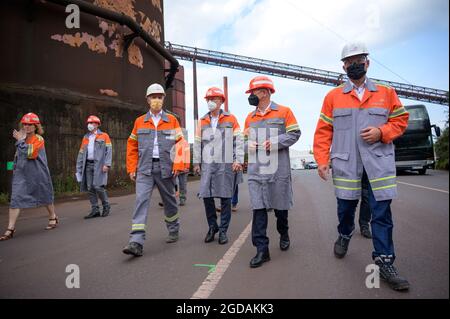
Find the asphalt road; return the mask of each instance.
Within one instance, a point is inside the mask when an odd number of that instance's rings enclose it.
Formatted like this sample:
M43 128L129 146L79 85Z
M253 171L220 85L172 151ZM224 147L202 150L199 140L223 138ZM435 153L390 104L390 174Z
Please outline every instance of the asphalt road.
M397 256L396 267L411 283L411 291L404 293L394 292L382 281L379 288L368 289L365 284L367 274L364 269L371 263L372 242L357 233L353 237L346 257L341 260L334 258L332 248L337 235L336 201L331 182L321 182L315 170L307 171L293 171L295 205L289 213L291 249L285 253L279 250L274 216L270 214L268 234L270 238L271 261L256 269L249 268L249 260L256 254L248 232L251 219L247 186L241 183L239 211L233 214L229 233L230 243L222 246L215 241L206 245L203 241L207 228L202 202L195 196L199 185L198 181L189 182L187 206L181 207L181 221L180 240L172 245L164 242L167 233L163 219L163 211L158 206L159 193L155 191L149 214L149 228L143 258L131 258L122 253L122 247L127 243L134 203L134 195L111 198L112 212L109 217L83 220L89 209L88 200L71 201L55 204L60 220L59 228L51 231L43 230L47 223L45 208L25 210L18 221L16 236L12 240L0 243L0 298L185 298L198 297L223 298L449 298L449 172L429 171L427 175L405 174L398 177L400 198L393 203L394 239ZM80 271L80 288L68 289L66 285L66 266L76 264ZM0 207L0 231L7 227L7 207ZM197 265L218 265L212 273L207 273L211 268Z

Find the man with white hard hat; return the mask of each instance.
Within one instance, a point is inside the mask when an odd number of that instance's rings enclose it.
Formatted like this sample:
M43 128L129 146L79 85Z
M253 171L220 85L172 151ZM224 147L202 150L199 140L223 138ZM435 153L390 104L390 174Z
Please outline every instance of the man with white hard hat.
M393 140L402 135L407 126L409 115L399 100L394 88L372 82L366 75L369 65L367 48L364 43L356 42L346 45L343 49L341 59L345 71L349 79L346 83L330 91L325 98L315 134L314 143L314 156L319 166L318 173L322 179L327 180L331 161L334 187L337 200L338 230L339 236L334 245L334 253L337 258L342 258L346 255L355 227L354 219L356 207L361 196L362 184L367 184L370 209L372 216L371 224L374 250L371 257L379 268L380 276L395 290L409 290L409 284L407 280L399 276L393 264L395 259L393 239L393 225L391 209L391 202L397 195L395 156Z
M134 126L127 143L127 152L126 161L127 171L132 181L136 182L136 205L132 220L132 228L129 243L122 251L126 254L137 256L142 256L146 232L148 211L150 203L150 198L154 187L158 187L164 206L165 220L169 235L166 242L171 243L178 241L179 231L179 215L174 188L174 177L184 170L183 156L179 156L178 150L183 144L183 135L178 121L176 117L162 110L165 96L164 88L158 84L153 84L148 87L146 97L150 111L136 119Z

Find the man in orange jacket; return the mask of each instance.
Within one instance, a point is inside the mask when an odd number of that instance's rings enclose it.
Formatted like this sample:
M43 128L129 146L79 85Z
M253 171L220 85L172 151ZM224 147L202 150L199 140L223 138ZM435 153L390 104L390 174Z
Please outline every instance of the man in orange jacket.
M132 220L132 229L129 244L122 250L126 254L137 256L143 256L143 244L145 239L148 210L153 189L156 185L160 193L164 204L165 220L169 233L166 243L177 242L179 235L179 215L174 188L174 178L186 168L182 155L177 149L183 145L184 138L178 121L176 117L162 110L165 94L164 88L158 84L151 84L147 90L147 101L150 107L149 112L137 118L127 144L127 155L126 159L127 171L131 180L136 182L136 205Z
M366 75L369 64L367 47L362 43L352 43L345 46L342 52L343 67L349 79L346 83L332 90L325 98L315 134L314 143L314 156L319 166L318 173L322 179L327 180L329 172L329 163L331 159L334 186L337 199L339 225L338 226L339 237L335 243L334 250L336 258L344 258L355 227L354 222L355 209L361 196L361 183L368 183L369 203L372 214L371 222L374 250L372 257L379 269L381 277L395 290L409 290L409 284L407 280L399 276L393 264L395 257L392 235L393 225L390 204L397 195L395 158L393 140L402 134L406 130L409 115L400 102L394 89L371 81Z
M183 161L185 164L184 171L179 174L178 177L179 205L184 206L186 201L187 187L187 179L190 168L190 146L188 142L188 136L187 132L184 128L183 133L184 141L180 147L179 151L180 153L179 155L183 157Z

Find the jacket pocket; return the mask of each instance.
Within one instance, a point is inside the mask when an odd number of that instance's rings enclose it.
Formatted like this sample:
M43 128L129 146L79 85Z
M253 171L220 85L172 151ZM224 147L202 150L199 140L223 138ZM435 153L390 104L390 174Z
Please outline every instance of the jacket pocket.
M369 110L368 108L369 120L369 126L373 126L378 127L386 123L388 119L388 110L383 108L370 108Z
M384 144L380 142L373 144L373 148L370 150L378 157L382 157L393 156L394 154L394 148L392 144Z
M167 140L175 141L175 130L163 130L162 132L161 130L161 135Z
M330 154L330 158L331 160L336 158L347 161L349 160L349 153L339 153L335 152L337 153L332 153Z
M334 109L333 112L333 129L338 130L346 130L351 128L353 123L352 118L353 120L352 113L352 109L348 108L343 108L341 109Z
M139 129L137 130L138 142L138 148L140 149L147 148L150 144L152 134L150 129Z

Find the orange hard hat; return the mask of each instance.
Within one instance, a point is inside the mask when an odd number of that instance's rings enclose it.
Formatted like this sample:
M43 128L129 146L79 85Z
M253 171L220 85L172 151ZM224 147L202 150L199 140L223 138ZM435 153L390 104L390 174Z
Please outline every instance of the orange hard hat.
M214 87L212 87L208 89L205 96L205 99L216 97L220 97L224 100L226 99L224 94L222 90L220 88Z
M25 114L22 118L20 122L20 123L25 124L40 124L40 121L38 116L34 113L30 113L32 112Z
M251 80L249 86L248 90L245 92L248 94L252 92L253 90L261 88L265 88L270 90L272 94L276 92L275 91L274 85L272 81L269 77L265 76L257 76Z
M90 123L96 123L101 124L101 123L100 119L96 116L94 115L90 115L87 119L87 121L85 122Z

